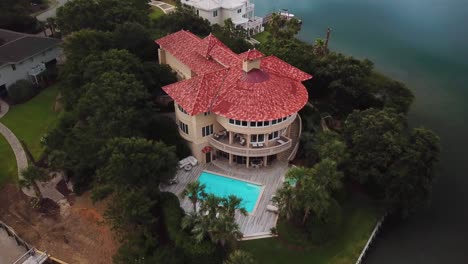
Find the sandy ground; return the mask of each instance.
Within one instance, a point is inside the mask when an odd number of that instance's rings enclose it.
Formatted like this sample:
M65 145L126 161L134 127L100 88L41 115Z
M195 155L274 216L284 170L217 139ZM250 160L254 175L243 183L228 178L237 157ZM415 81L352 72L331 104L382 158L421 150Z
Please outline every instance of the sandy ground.
M48 214L32 208L28 203L28 198L13 185L8 185L0 190L0 219L13 228L24 240L42 251L45 251L55 257L71 264L76 263L85 264L90 263L103 264L112 263L112 256L118 247L118 244L111 231L103 222L103 218L104 204L100 203L93 205L88 194L71 199L72 206L61 208L60 212L57 210L53 213Z

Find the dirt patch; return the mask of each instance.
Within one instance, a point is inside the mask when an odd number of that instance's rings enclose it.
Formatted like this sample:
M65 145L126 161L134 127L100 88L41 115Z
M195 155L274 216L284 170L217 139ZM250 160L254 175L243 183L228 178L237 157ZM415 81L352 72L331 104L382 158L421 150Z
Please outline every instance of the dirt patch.
M112 263L112 257L118 247L116 240L108 226L104 223L103 214L105 208L105 204L100 203L93 205L88 194L75 198L74 205L68 208L66 214L56 213L59 207L54 203L47 202L37 209L32 209L29 203L29 199L13 185L8 185L0 190L0 219L15 229L18 234L26 241L40 250L46 251L53 256L69 263L81 263L85 264L90 263L103 264ZM55 217L50 217L41 211L44 207L47 213L53 212Z

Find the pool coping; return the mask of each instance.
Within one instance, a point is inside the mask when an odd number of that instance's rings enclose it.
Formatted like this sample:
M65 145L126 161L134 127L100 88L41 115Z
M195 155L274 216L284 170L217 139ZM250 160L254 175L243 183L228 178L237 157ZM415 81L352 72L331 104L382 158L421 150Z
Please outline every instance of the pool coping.
M254 208L250 214L248 211L248 216L252 215L253 216L254 216L258 206L261 198L263 195L265 187L265 185L260 183L248 180L241 179L237 177L230 176L220 173L215 172L208 170L202 170L201 172L196 179L198 182L199 177L201 176L203 172L207 172L216 175L220 175L218 176L229 178L240 181L248 183L257 185L261 187L261 190L258 197L256 202Z

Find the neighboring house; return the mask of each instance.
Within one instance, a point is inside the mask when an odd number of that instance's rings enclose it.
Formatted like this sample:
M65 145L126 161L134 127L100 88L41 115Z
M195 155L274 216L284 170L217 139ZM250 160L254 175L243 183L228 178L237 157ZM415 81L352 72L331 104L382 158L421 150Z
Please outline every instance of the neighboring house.
M297 113L308 102L308 92L301 82L313 77L274 56L267 56L254 49L237 55L212 35L202 39L187 31L183 30L156 40L159 45L159 63L167 64L185 80L163 87L164 91L175 101L176 120L181 135L188 142L194 156L202 162L209 162L213 159L224 158L231 163L260 166L265 166L276 159L288 160L297 145L300 134L300 119Z
M0 96L5 96L10 85L21 79L28 79L33 82L37 82L37 77L49 66L55 64L57 59L61 53L60 45L61 41L57 39L42 37L0 29Z
M235 26L240 26L247 30L248 35L253 35L261 32L264 30L263 23L263 18L254 16L254 4L249 2L251 0L181 0L181 3L193 7L198 15L210 21L211 24L216 24L223 25L225 20L231 19Z

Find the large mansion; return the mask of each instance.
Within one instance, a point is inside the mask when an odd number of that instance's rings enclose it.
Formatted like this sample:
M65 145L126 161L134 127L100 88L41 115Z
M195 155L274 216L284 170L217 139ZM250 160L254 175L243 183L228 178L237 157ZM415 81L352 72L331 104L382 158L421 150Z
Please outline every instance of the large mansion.
M297 150L301 127L298 111L304 107L308 100L308 92L301 82L313 77L274 56L266 56L255 49L239 54L234 53L214 36L210 35L202 39L187 31L182 30L155 41L159 46L159 62L170 66L183 80L162 88L175 102L175 114L181 136L188 142L194 156L201 162L209 162L214 159L225 159L232 163L244 164L248 166L266 166L276 159L288 160L292 158Z
M253 35L261 32L264 30L262 17L257 17L254 13L255 5L248 0L181 0L182 4L192 7L198 16L200 16L208 20L212 24L216 24L223 25L225 20L231 19L234 25L242 27L247 31L248 35Z

